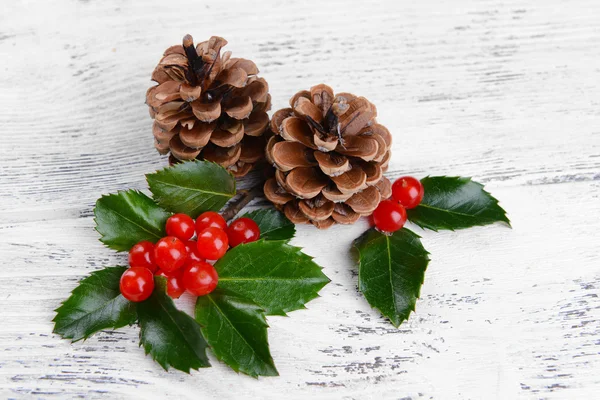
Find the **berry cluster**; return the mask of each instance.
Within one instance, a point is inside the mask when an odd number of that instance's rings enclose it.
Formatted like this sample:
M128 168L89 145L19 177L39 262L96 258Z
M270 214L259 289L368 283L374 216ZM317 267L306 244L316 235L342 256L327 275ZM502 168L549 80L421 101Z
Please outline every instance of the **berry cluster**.
M377 208L373 213L373 221L377 229L384 232L391 233L401 229L404 225L407 218L406 209L411 209L419 205L424 195L424 189L420 181L413 177L406 176L397 179L392 186L392 199L381 201Z
M209 211L202 214L194 221L190 216L183 214L176 214L167 219L166 226L167 237L161 238L155 245L147 240L135 244L129 251L129 268L122 276L120 282L120 291L125 298L133 302L145 301L154 291L154 275L164 276L167 280L167 294L173 298L179 298L186 290L195 296L203 296L213 291L217 287L218 276L214 266L206 260L215 261L224 256L229 247L258 240L260 236L259 226L251 218L240 218L234 221L228 227L224 218L216 212ZM192 239L196 234L196 240Z

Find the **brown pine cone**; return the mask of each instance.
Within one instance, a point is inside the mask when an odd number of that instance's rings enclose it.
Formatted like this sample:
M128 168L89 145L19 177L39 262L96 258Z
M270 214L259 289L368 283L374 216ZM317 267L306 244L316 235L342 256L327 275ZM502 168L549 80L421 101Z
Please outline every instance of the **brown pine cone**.
M362 216L370 215L382 200L391 196L391 182L383 176L389 162L392 139L390 132L376 121L376 107L364 98L347 93L335 94L330 87L320 84L307 91L300 91L290 99L291 108L281 109L274 113L269 126L274 134L267 143L266 158L275 168L275 177L268 180L264 186L265 196L285 213L286 217L295 223L311 223L321 229L325 229L336 223L352 224Z
M215 162L230 170L236 176L243 176L252 169L253 165L264 158L265 139L263 135L269 124L268 111L271 105L267 81L257 77L258 69L252 61L240 58L231 58L231 52L225 52L221 57L221 49L228 43L224 38L214 36L194 47L193 40L189 34L183 38L183 45L173 46L166 50L163 57L152 74L152 79L159 84L147 90L146 99L151 116L154 120L153 131L156 149L162 154L171 153L170 161L203 159Z

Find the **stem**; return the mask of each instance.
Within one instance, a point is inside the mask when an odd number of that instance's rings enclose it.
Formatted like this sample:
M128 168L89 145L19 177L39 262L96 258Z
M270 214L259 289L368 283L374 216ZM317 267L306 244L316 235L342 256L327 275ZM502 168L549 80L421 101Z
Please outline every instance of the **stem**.
M236 200L232 202L223 210L221 214L224 219L228 221L234 218L244 207L250 203L253 199L262 195L262 183L250 189L246 190L239 190L240 197Z
M193 43L193 39L191 35L188 34L184 36L182 44L190 65L194 62L195 62L198 57L198 55L195 48Z
M188 59L188 77L187 77L189 81L192 86L196 86L197 82L197 77L195 71L195 66L199 57L193 43L193 39L191 35L188 34L183 37L183 47L185 52Z

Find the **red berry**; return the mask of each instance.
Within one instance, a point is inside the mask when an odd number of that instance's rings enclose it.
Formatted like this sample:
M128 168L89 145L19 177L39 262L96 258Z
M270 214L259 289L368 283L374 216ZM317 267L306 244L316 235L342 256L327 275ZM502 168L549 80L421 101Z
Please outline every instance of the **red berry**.
M129 252L129 263L130 267L142 267L150 269L153 272L158 269L154 261L154 246L151 242L147 241L141 241L132 247Z
M226 252L228 247L228 238L226 232L220 229L213 227L209 227L198 233L197 244L198 253L201 258L212 260L217 260L223 256Z
M413 177L407 176L396 179L392 186L392 198L408 209L412 209L419 205L424 195L424 188L420 181Z
M192 295L201 296L211 293L216 288L218 281L218 275L215 269L212 265L205 262L198 262L188 265L184 270L182 280L184 286Z
M167 294L172 298L176 299L180 297L185 291L182 280L183 271L181 270L175 271L174 273L168 274L161 270L156 273L157 276L162 276L166 277L167 283Z
M258 226L255 221L249 218L239 218L231 223L226 230L230 246L234 247L242 243L248 243L253 242L259 239L260 235L260 230Z
M196 220L196 232L199 233L205 229L211 227L218 228L224 230L228 227L227 226L225 219L219 214L215 212L211 211L207 211L198 216Z
M120 293L128 300L134 302L140 302L146 300L152 293L154 289L154 278L153 274L149 269L141 267L132 267L124 272L120 280Z
M205 261L204 259L200 257L198 250L197 242L195 241L187 241L185 243L188 256L187 255L186 264L188 264L194 262L201 261Z
M377 228L381 231L392 233L402 228L406 221L406 212L404 207L400 204L392 200L382 200L379 204L375 211L373 213L373 220Z
M155 253L154 258L157 265L164 271L168 273L176 270L182 267L186 261L187 253L185 243L177 238L172 236L167 236L158 241L155 246Z
M194 236L195 230L194 220L187 215L179 213L180 214L175 214L167 219L166 226L166 231L169 236L174 236L181 240L185 241L190 239Z

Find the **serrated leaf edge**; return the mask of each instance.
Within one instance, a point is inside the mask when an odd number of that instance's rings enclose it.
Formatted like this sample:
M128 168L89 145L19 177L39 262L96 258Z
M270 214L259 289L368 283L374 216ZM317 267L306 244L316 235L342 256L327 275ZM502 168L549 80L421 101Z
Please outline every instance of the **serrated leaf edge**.
M208 365L202 366L195 368L193 367L185 369L176 368L166 360L164 364L157 360L151 352L154 348L151 343L146 344L142 342L142 328L138 318L138 324L140 329L139 336L139 347L143 347L146 356L150 355L153 361L159 364L167 373L170 367L188 374L190 374L192 369L197 371L201 368L207 368L212 366L208 360ZM166 278L162 276L155 276L155 281L161 282L157 285L156 285L154 290L161 290L166 292L166 284L167 286ZM200 324L191 316L183 311L179 310L176 306L176 311L185 315L195 322L199 327L202 336L207 344L207 348L210 348L204 337L202 333ZM171 318L173 322L177 327L180 333L185 337L178 324Z
M378 307L371 305L370 301L366 297L360 288L361 284L360 264L362 259L362 254L356 243L360 238L370 230L375 228L372 228L366 231L353 241L352 246L357 251L358 255L359 270L358 273L358 289L365 298L370 307L378 311L384 318L388 319L393 326L397 328L405 321L408 320L411 314L416 311L416 300L420 299L421 290L425 280L425 275L424 275L416 294L415 300L412 304L406 317L404 318L397 312L395 302L394 305L394 309L399 319L397 323L390 317L386 316ZM413 234L420 242L426 255L426 263L424 273L426 272L431 260L429 257L430 253L425 249L420 240L421 236L406 228L402 228ZM380 234L386 237L387 247L389 250L389 237L384 234ZM371 243L373 240L367 243L367 244ZM388 254L390 253L388 249Z
M159 200L155 198L155 194L152 189L152 178L168 172L171 169L175 169L179 166L192 163L197 165L202 164L209 164L214 165L224 170L231 178L233 182L233 194L218 192L201 190L185 186L185 188L190 190L212 195L224 197L230 200L237 194L237 181L231 172L214 162L206 160L188 160L174 165L165 167L154 172L145 174L146 181L150 192L152 193L152 198L159 206L164 207ZM163 184L170 186L176 186L171 184L160 181Z
M286 246L288 246L294 250L296 254L306 257L311 261L318 267L326 281L325 281L321 287L317 289L309 299L300 304L296 307L291 309L282 309L281 313L265 313L265 315L270 316L276 316L289 317L288 313L294 311L303 309L307 309L306 304L315 299L320 297L319 292L327 285L332 281L323 271L323 267L315 262L313 261L314 257L306 253L302 252L303 248L296 246L290 244L288 240L270 240L260 239L257 241L252 243L262 242L269 243L278 242L282 242ZM219 281L227 281L227 278L221 278L220 276ZM242 244L235 247L242 247L249 244ZM242 297L247 298L244 294L238 294Z
M65 300L61 302L60 306L53 310L56 314L51 321L55 323L52 332L53 333L58 335L62 338L66 340L70 340L71 343L75 343L81 340L85 341L92 336L100 331L108 330L108 328L93 332L78 339L74 340L72 335L63 335L56 331L56 321L58 317L60 310L65 304L71 298L73 294L80 289L83 281L89 278L93 275L108 268L128 268L121 266L110 266L99 270L93 271L79 281L77 286L71 291L69 296ZM124 326L119 326L114 328L113 326L112 331L119 329ZM137 323L137 317L136 321L128 325L131 326ZM102 305L96 309L100 308L107 303L103 303ZM114 298L109 301L112 301L116 298ZM136 310L136 316L137 314L137 308ZM81 318L77 320L78 322Z
M261 358L262 361L271 366L272 366L276 374L274 375L266 375L252 374L247 372L241 371L239 367L236 367L226 362L218 356L210 344L209 345L211 348L214 355L222 362L229 366L233 370L237 373L242 373L256 379L260 376L279 376L279 373L275 365L273 358L271 356L270 362ZM259 313L261 321L264 327L268 330L269 326L266 320L266 311L259 306L250 299L233 291L229 290L226 291L243 299L257 306ZM229 323L233 327L234 325L220 308L209 294L206 296L209 300L219 311ZM248 343L243 335L239 334L249 347L252 348L252 346ZM196 320L200 326L204 328L205 327ZM270 349L270 347L267 340L267 345ZM239 331L235 330L239 333Z
M285 239L264 239L270 241L285 241L287 242L294 238L296 233L296 225L287 219L280 211L271 207L266 208L261 208L253 210L245 213L241 216L244 217L249 218L254 220L252 216L253 214L257 214L261 212L275 212L281 214L285 219L291 223L285 227L290 226L292 230L292 237ZM267 232L272 232L283 228L278 228ZM265 233L261 232L261 236Z
M489 191L485 190L485 185L472 179L472 177L450 176L443 175L439 176L432 176L428 175L421 179L434 178L444 178L462 180L468 182L472 182L481 188L481 191L489 196L495 206L496 205L502 212L502 214L505 219L501 219L473 225L467 227L454 229L450 227L438 228L419 223L418 221L414 221L410 219L410 213L407 217L408 221L424 230L430 230L438 233L441 230L448 230L454 232L457 230L469 229L474 227L491 225L498 222L505 223L512 229L512 225L505 209L500 205L499 200L492 195ZM419 206L432 209L437 209L420 204ZM439 208L438 210L451 213L453 212ZM453 213L457 215L461 213ZM467 216L471 217L473 216L469 215Z
M162 209L167 213L171 214L171 212L165 209L160 205L151 197L147 195L140 190L136 189L129 189L125 190L119 190L114 193L105 194L101 195L101 197L97 199L93 210L94 216L93 220L94 224L94 229L100 236L99 241L106 247L117 252L123 252L127 250L118 250L112 247L104 241L105 235L101 233L98 229L97 212L97 207L100 200L114 196L118 196L122 193L136 193L146 197L154 202L156 206ZM163 237L154 234L153 232L150 232L138 224L132 221L118 213L119 216L141 228L145 231L157 237L157 241Z

